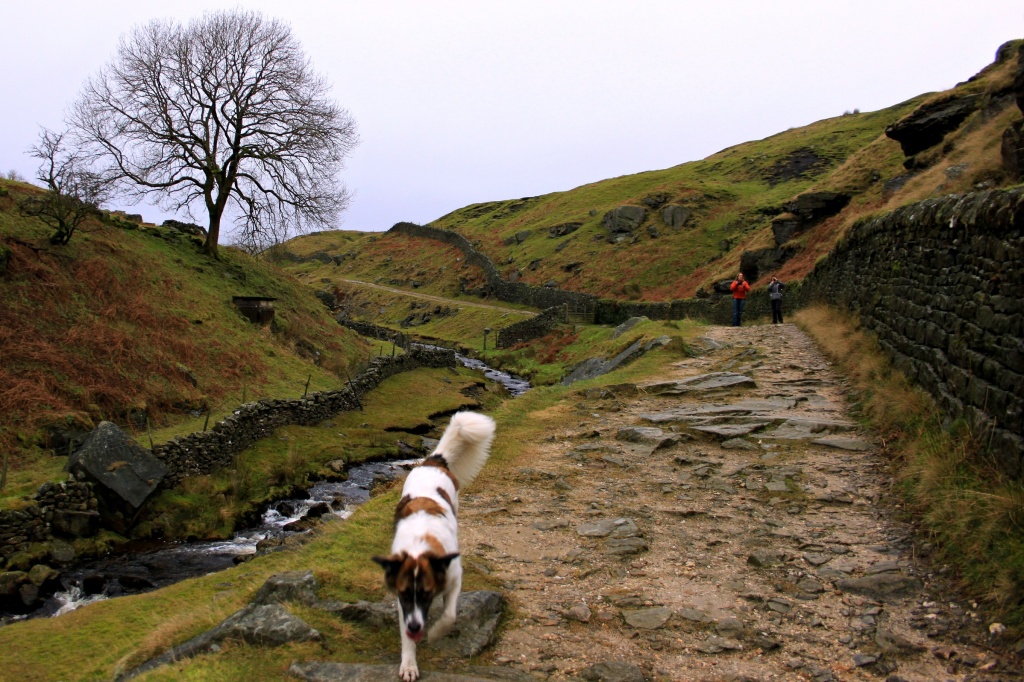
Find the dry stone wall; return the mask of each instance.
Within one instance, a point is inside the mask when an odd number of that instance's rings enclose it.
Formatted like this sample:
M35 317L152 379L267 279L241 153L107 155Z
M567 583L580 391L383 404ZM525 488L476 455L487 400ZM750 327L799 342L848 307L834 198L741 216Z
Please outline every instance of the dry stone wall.
M498 330L496 338L496 347L500 349L508 348L519 343L542 337L549 333L560 323L564 322L567 315L565 306L558 306L544 310L541 314L503 328Z
M174 487L187 477L206 474L231 465L234 455L261 439L270 436L277 427L294 424L307 425L318 423L343 411L359 409L361 397L392 375L420 367L456 367L455 352L449 349L415 347L401 356L376 358L343 389L314 393L304 398L287 400L265 400L243 405L209 431L191 434L153 447L153 454L164 462L169 470L161 484L162 489ZM0 510L0 567L17 552L27 550L32 542L49 542L59 536L74 537L90 535L99 529L98 501L90 483L78 481L44 484L35 497L34 504L15 510Z
M0 510L0 559L5 560L17 552L27 549L30 543L53 540L54 522L60 529L62 520L73 516L98 517L96 513L98 502L89 483L70 481L59 483L46 483L40 489L36 497L36 504L13 510Z
M499 300L527 305L541 309L565 305L575 309L593 309L598 299L592 295L560 290L552 287L539 287L519 282L510 282L503 279L490 258L475 249L468 239L454 231L402 222L393 226L389 231L416 237L434 239L454 246L462 251L467 264L482 268L486 278L489 294Z
M264 400L243 405L209 431L191 434L154 447L153 454L164 462L168 468L163 487L173 487L186 477L206 474L230 465L235 454L264 438L269 437L279 426L316 424L341 412L360 408L360 398L390 376L419 367L456 367L455 352L447 349L414 347L401 356L375 358L367 368L342 389L315 393L303 398L286 400Z
M855 311L865 326L872 329L898 368L933 395L951 417L965 417L987 443L1005 471L1018 479L1024 474L1024 285L1024 187L933 199L903 207L881 217L860 222L804 282L798 298L801 302L824 301Z

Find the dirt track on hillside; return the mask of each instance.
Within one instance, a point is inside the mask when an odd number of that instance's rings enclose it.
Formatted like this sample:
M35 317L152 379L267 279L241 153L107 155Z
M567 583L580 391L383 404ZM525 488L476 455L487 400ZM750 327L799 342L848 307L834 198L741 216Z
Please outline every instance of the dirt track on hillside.
M411 291L352 279L339 279L338 281L346 283L382 290L410 297L433 301L454 307L470 307L495 310L501 312L518 314L527 317L533 317L539 314L534 312L488 304L471 302L461 299L454 299Z
M656 680L1024 680L988 630L989 625L971 604L951 600L908 525L898 519L878 444L850 418L845 384L801 331L793 325L710 329L703 356L677 362L660 382L581 393L568 409L572 427L522 447L524 461L514 484L484 476L462 498L461 529L464 560L500 580L514 615L483 663L512 667L539 679L631 680L639 674ZM675 395L654 386L712 372L730 372L754 379L755 387L740 382L726 388L688 391L689 385L674 385Z

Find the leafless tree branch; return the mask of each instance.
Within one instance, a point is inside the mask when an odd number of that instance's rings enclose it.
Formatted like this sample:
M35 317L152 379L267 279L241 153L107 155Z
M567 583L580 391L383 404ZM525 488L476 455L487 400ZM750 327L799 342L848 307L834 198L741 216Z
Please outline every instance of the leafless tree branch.
M186 25L158 20L137 28L121 40L115 58L87 83L68 116L82 150L102 168L103 176L134 200L155 196L163 208L173 211L204 212L209 216L207 251L215 257L222 219L228 211L240 229L242 242L251 248L283 240L293 232L330 225L347 206L351 197L338 178L345 159L358 142L354 119L331 99L328 84L316 73L287 25L254 12L235 10L211 13Z

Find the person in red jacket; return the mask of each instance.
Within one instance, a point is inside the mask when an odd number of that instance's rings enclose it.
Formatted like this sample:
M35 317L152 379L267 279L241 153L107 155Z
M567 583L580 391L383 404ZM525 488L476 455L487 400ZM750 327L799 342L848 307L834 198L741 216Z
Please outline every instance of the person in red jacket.
M740 272L730 286L733 296L733 326L741 326L743 309L745 304L745 299L746 295L750 290L750 285L744 278L742 272Z

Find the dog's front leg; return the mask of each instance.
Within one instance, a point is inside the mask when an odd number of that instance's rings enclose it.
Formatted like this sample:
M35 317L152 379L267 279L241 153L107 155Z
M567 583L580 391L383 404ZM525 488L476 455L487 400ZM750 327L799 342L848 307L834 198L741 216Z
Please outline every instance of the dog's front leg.
M417 644L408 635L404 624L400 618L400 626L402 649L399 676L404 682L414 682L419 679L419 672L416 658Z
M449 633L456 621L458 599L461 591L461 576L457 573L449 577L445 592L443 593L444 607L441 617L429 630L427 636L428 643L434 644Z

